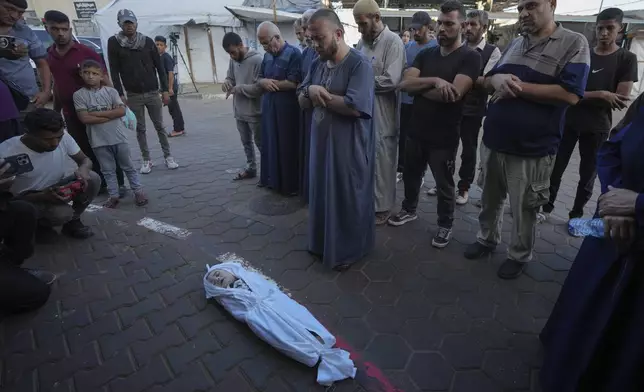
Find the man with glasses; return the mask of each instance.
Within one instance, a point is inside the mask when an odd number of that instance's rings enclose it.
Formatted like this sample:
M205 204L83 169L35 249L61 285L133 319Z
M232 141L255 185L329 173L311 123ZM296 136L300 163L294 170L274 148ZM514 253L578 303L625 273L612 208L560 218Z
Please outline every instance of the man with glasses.
M281 194L289 196L296 195L298 191L299 175L298 148L299 144L300 110L296 94L297 85L302 81L301 71L302 54L299 49L285 42L278 27L273 22L262 22L258 27L258 40L266 52L260 70L258 83L264 92L262 99L262 119L261 123L262 137L261 174L258 186L271 188Z

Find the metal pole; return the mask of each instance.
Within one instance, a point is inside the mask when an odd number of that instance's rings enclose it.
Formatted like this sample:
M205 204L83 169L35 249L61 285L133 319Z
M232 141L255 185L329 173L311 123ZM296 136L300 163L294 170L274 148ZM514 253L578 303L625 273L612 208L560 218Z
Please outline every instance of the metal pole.
M276 0L273 0L272 3L273 15L274 19L274 23L277 24L277 17L276 4Z
M602 11L603 5L604 0L601 0L599 8L598 13Z

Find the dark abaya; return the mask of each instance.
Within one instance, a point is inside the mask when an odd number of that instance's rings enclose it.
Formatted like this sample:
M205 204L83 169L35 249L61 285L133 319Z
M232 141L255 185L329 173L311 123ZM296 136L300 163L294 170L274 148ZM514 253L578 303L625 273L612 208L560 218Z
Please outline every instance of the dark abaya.
M308 204L309 200L309 163L310 137L312 114L312 109L302 109L301 113L300 122L301 126L300 131L299 162L300 166L300 195L303 202ZM306 47L303 52L302 57L302 76L304 80L308 74L313 62L318 56L316 51L310 47Z

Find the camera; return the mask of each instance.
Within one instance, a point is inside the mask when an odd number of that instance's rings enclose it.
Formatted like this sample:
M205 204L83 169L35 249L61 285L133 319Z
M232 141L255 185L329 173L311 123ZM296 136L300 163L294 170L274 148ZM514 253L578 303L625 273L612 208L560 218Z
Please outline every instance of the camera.
M177 32L171 32L169 35L170 40L172 41L176 41L180 38L180 34Z

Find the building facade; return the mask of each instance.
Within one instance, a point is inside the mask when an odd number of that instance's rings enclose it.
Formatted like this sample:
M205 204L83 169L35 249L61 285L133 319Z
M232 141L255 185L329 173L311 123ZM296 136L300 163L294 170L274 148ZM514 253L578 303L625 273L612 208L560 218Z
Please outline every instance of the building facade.
M57 10L67 14L72 22L76 35L81 36L98 36L98 31L91 19L94 13L109 3L111 0L78 1L71 0L27 0L29 7L25 15L25 19L31 24L39 24L46 11L51 10Z

